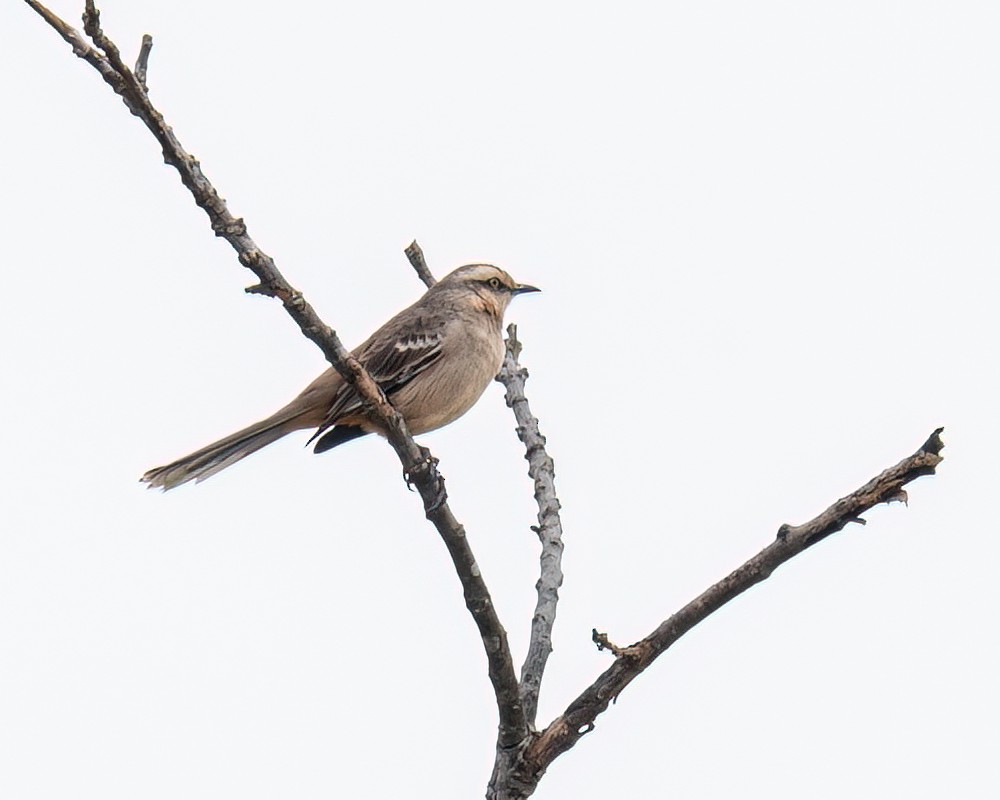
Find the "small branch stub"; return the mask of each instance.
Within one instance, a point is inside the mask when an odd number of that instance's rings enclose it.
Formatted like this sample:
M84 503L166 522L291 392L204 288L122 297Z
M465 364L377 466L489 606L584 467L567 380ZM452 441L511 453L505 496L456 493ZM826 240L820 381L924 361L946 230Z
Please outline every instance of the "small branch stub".
M153 43L152 37L148 34L144 34L142 38L140 50L134 70L135 77L144 90L148 89L147 84L147 78L148 62Z
M424 256L422 249L415 239L405 249L405 253L410 263L421 280L428 289L435 285L436 281L429 269Z
M596 644L599 651L608 650L617 658L626 655L628 648L620 648L610 641L607 634L599 632L595 627L592 631L592 641Z
M935 429L925 443L921 446L920 451L926 452L935 455L939 455L944 446L943 440L940 435L944 430L943 426Z

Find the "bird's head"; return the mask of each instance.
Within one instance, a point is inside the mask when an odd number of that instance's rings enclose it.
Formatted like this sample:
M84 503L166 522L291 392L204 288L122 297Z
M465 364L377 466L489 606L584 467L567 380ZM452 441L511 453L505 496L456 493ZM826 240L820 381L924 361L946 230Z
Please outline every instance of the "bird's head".
M473 264L460 267L447 275L436 284L435 289L442 291L458 291L467 295L478 307L502 319L503 314L513 297L519 294L541 291L537 287L518 283L505 271L493 265L481 264Z

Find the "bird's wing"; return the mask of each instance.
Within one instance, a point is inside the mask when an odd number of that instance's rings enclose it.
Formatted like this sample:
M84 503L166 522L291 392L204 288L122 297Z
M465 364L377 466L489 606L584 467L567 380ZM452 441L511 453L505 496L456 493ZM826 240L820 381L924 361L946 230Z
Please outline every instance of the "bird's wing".
M407 332L380 346L359 354L359 359L387 395L399 390L441 357L443 337L442 329L438 328L432 332L417 330Z
M369 372L386 395L390 397L440 358L442 354L443 333L441 325L429 325L430 320L416 318L413 324L392 332L384 330L374 336L358 348L354 354ZM360 409L363 403L353 388L345 383L332 400L329 410L324 421L310 441L314 439L340 419Z

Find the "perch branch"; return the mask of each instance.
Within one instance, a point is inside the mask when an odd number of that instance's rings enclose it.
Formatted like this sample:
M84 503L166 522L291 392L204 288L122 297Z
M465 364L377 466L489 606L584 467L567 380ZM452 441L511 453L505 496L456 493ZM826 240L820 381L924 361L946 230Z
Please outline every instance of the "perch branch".
M936 429L917 452L880 474L855 491L839 500L815 518L799 526L782 525L772 543L721 581L712 586L665 621L647 637L627 647L611 647L606 635L595 634L595 641L610 648L615 656L613 664L528 745L518 766L518 785L532 789L554 759L574 746L581 737L593 729L595 720L621 692L659 656L695 625L754 585L768 578L777 567L850 523L860 521L863 514L878 504L900 500L904 485L924 475L932 475L942 459L941 429Z
M271 257L264 253L249 236L243 220L232 216L223 200L201 170L199 162L184 149L162 116L149 100L144 85L122 61L118 47L101 31L99 14L92 0L87 0L84 16L85 29L98 49L89 46L81 34L35 0L25 1L72 46L74 53L92 64L134 115L139 117L160 143L166 163L174 167L197 204L206 212L216 235L225 239L236 250L240 262L257 276L259 283L247 291L278 298L305 336L319 346L327 360L362 397L372 415L385 427L388 439L400 459L409 481L415 484L423 500L427 518L435 525L451 556L462 583L465 602L479 630L487 654L489 673L495 692L500 719L499 741L506 747L514 747L527 736L527 726L520 703L517 680L506 637L462 528L448 507L442 479L429 452L417 445L409 434L402 416L393 408L369 373L344 347L334 331L322 321L300 292L294 289L280 273Z

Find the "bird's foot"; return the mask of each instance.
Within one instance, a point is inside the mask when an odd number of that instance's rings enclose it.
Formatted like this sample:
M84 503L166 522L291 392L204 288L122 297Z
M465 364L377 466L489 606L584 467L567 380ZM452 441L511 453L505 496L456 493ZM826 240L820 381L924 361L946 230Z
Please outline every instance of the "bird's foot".
M441 508L447 500L444 478L436 471L439 460L431 455L430 450L418 444L421 456L420 460L409 468L404 470L404 480L411 492L414 488L414 484L425 471L434 485L435 496L428 504L425 500L425 513L429 514Z

